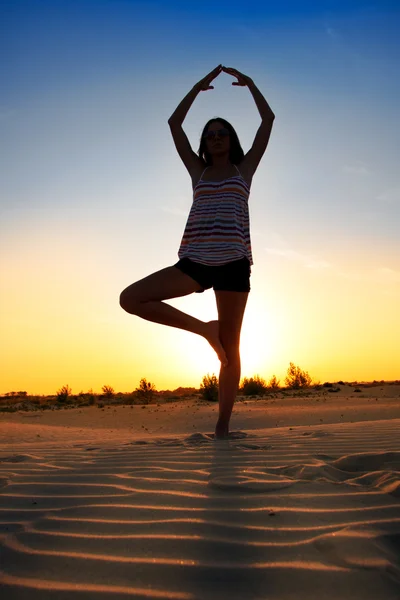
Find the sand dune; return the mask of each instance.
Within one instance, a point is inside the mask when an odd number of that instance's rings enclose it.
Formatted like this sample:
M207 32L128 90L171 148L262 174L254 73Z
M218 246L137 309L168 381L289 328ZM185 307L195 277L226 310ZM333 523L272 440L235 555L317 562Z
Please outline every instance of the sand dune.
M400 596L400 419L395 419L233 431L228 440L214 441L211 430L192 433L133 436L127 427L112 431L88 426L67 428L54 425L16 423L2 420L3 443L0 447L0 592L3 600L135 598L208 599L307 599L398 600ZM19 429L19 442L14 441Z

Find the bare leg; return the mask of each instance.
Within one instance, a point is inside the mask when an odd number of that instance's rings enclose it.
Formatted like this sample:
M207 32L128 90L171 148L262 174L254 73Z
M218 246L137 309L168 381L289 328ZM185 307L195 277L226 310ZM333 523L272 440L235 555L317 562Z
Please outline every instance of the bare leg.
M229 424L234 403L238 390L240 380L241 366L239 349L240 343L240 334L244 312L248 296L248 292L215 291L219 317L219 329L221 341L225 349L228 360L228 366L221 366L219 378L219 416L215 430L215 438L226 438L229 434Z
M218 320L206 322L202 321L183 312L161 301L154 301L150 302L142 302L136 308L134 314L150 321L178 328L195 333L205 338L210 344L216 352L222 364L227 364L226 355L219 338L219 324Z
M164 302L158 301L143 301L132 307L131 313L147 320L161 324L186 330L195 333L204 337L207 331L207 323L177 309Z
M122 308L131 314L139 316L147 320L192 332L202 336L207 340L216 352L222 364L227 364L226 354L219 338L219 324L217 320L205 322L195 318L160 300L188 295L202 288L198 283L175 267L168 267L141 280L131 285L121 293L120 302Z
M226 438L229 434L229 424L234 403L238 390L240 380L241 366L239 352L235 358L230 355L228 366L221 366L219 377L219 416L215 431L215 437L220 438Z

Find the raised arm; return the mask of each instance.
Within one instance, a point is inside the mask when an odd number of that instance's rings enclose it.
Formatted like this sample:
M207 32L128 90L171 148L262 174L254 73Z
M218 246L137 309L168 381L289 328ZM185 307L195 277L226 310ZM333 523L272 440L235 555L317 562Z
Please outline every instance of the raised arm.
M275 117L275 115L264 97L251 78L241 73L235 69L227 67L223 67L223 71L237 78L238 82L233 82L232 85L243 86L247 86L251 93L261 116L262 122L256 134L251 148L247 153L241 163L241 167L252 177L257 168L260 161L267 147Z
M218 65L214 70L196 84L193 87L180 103L168 121L175 145L178 153L190 174L194 174L199 168L203 167L203 163L199 156L192 150L190 143L182 127L182 124L192 104L199 93L211 89L215 89L209 84L222 72L222 65Z

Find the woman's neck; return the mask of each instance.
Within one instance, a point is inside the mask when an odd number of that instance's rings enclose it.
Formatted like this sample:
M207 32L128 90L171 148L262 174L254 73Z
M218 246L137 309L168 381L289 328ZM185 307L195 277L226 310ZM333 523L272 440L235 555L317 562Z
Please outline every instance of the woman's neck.
M230 165L232 164L229 158L230 157L225 155L223 156L215 156L213 157L212 168L216 168L214 169L222 171L229 168Z

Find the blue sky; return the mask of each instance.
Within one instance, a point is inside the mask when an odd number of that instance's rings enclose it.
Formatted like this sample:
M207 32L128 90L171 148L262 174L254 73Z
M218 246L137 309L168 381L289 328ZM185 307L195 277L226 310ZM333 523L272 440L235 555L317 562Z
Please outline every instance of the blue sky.
M305 290L330 290L338 304L359 303L387 336L394 336L395 305L400 297L400 180L398 172L400 125L397 102L400 94L400 8L397 2L126 2L86 1L1 2L0 75L3 84L0 105L0 262L2 283L10 292L2 301L3 314L12 314L20 336L31 326L32 341L51 316L53 343L60 344L82 312L113 346L117 330L128 336L143 335L172 336L143 322L125 333L126 316L118 306L119 291L128 284L175 262L191 200L190 179L175 150L166 120L191 87L220 62L251 76L277 115L270 142L253 181L250 208L254 262L252 286L254 302L285 304L293 290L292 304L282 316L282 327L296 320L296 301L306 308L311 304ZM245 152L249 149L261 119L248 89L231 86L232 78L223 73L214 84L216 88L197 97L183 125L195 151L202 127L210 117L220 115L234 124ZM184 310L192 307L207 316L215 309L211 296L176 300ZM323 377L324 368L289 342L279 361L309 361ZM17 359L17 349L6 358L12 365ZM352 335L363 335L362 321ZM367 290L379 289L379 300ZM347 284L349 297L339 291ZM325 327L322 310L320 329Z

